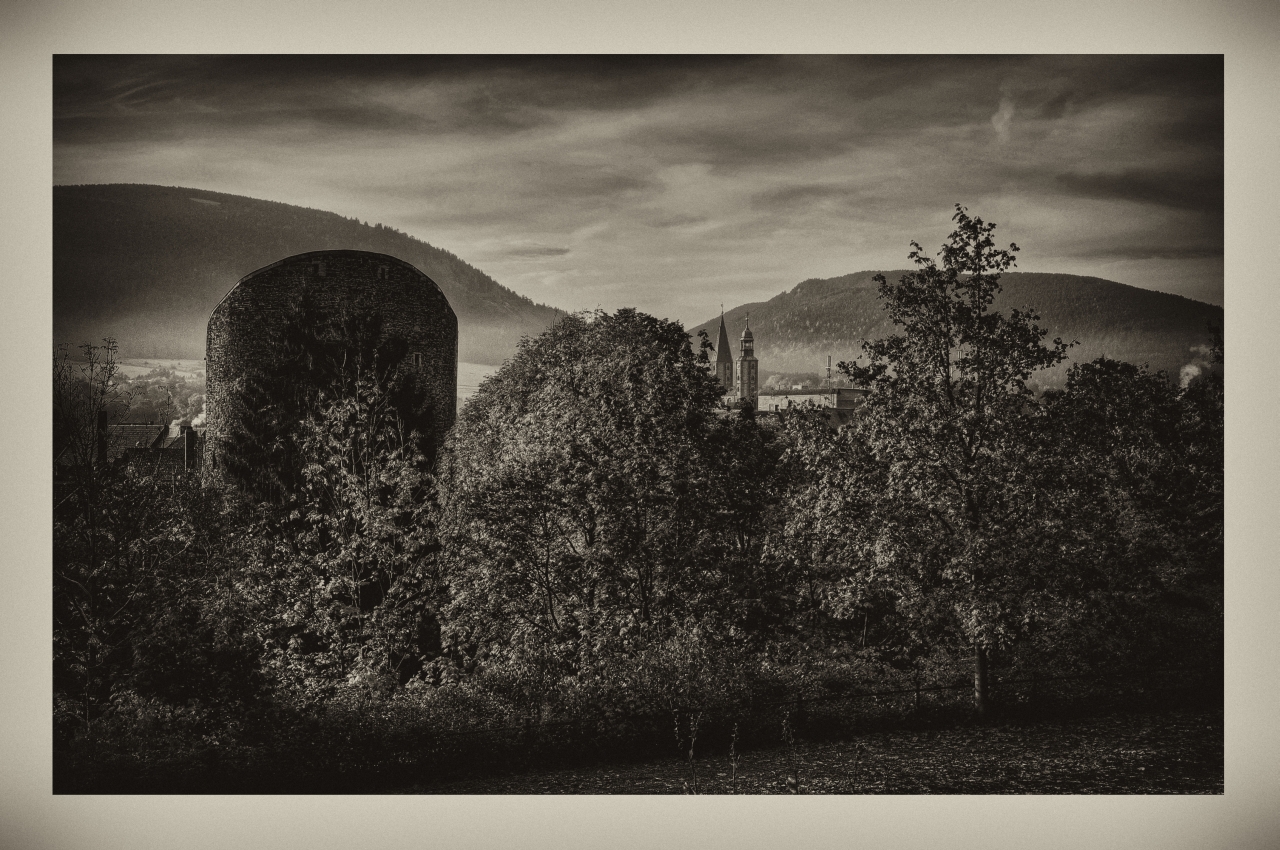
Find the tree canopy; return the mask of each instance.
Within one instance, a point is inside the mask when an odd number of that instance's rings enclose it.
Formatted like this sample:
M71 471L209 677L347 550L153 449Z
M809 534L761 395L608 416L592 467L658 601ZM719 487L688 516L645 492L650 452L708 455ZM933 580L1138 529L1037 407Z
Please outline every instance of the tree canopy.
M752 546L751 520L761 518L768 451L753 422L716 414L721 389L707 370L706 341L697 352L680 325L627 309L566 317L538 338L524 341L516 356L488 380L462 412L443 455L440 471L441 531L451 558L449 639L469 656L531 664L549 678L585 669L604 656L625 655L658 641L689 620L713 616L736 586L725 567L734 552Z
M1041 409L1026 384L1034 373L1061 362L1069 345L1058 339L1049 344L1034 312L1014 309L1005 314L991 309L1002 273L1014 265L1016 245L998 249L993 238L995 226L956 206L954 230L934 260L914 241L909 256L918 268L895 283L877 278L881 300L899 332L864 345L865 364L841 362L840 371L871 390L865 415L846 439L856 443L849 454L862 490L861 521L846 533L855 557L844 590L855 597L891 593L899 612L928 635L950 630L972 646L975 658L975 698L980 710L986 705L987 653L1014 640L1040 614L1039 599L1058 574L1052 535L1054 508L1041 459Z

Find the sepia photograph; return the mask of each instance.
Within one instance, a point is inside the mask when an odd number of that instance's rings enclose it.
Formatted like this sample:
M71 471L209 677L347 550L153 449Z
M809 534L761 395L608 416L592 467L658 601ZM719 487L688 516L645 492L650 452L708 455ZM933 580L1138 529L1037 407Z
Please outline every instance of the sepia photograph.
M1224 791L1224 59L1223 55L58 55L52 56L52 791L57 795L137 794L632 795L1222 795Z

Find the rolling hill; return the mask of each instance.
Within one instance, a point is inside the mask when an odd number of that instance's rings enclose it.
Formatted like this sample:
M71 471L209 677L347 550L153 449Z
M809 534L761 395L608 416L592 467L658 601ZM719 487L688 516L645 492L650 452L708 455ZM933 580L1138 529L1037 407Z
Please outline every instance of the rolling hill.
M1001 276L1002 289L994 308L1035 307L1050 337L1079 342L1070 352L1071 361L1087 362L1103 355L1164 370L1176 378L1182 367L1202 357L1195 349L1210 342L1209 326L1223 327L1223 308L1180 297L1096 278L1062 274L1011 272ZM894 331L879 301L874 275L882 273L892 281L903 275L904 271L865 271L833 278L807 280L767 301L741 305L724 314L735 354L745 318L749 315L762 375L768 372L820 372L829 353L836 362L857 358L863 340L883 337ZM1069 363L1038 377L1044 385L1060 384ZM719 321L718 317L691 329L692 334L705 329L714 341Z
M415 265L440 285L460 319L460 360L494 366L513 353L521 335L539 333L561 313L517 294L450 253L388 227L366 224L328 212L203 190L145 185L114 184L53 187L53 339L75 345L113 335L121 344L121 357L203 358L208 313L243 275L292 254L329 248L351 248L391 254ZM1016 272L1004 274L996 308L1034 306L1051 335L1078 341L1071 359L1085 362L1103 354L1175 374L1198 357L1194 349L1209 342L1208 325L1223 326L1223 308L1093 277ZM749 312L762 372L820 372L829 353L837 361L858 356L861 342L893 332L879 303L872 270L832 278L807 280L767 301L742 305L725 313L734 345ZM1066 369L1062 367L1040 378L1046 384L1060 383ZM718 317L690 330L707 329L714 340ZM892 280L904 272L883 272Z
M512 354L521 335L538 333L561 314L517 294L450 253L386 226L370 225L329 212L202 190L146 185L114 184L53 187L53 340L76 345L113 335L120 343L122 357L203 358L207 320L214 306L242 276L287 256L313 250L345 248L389 253L414 265L438 283L458 316L460 360L495 365Z

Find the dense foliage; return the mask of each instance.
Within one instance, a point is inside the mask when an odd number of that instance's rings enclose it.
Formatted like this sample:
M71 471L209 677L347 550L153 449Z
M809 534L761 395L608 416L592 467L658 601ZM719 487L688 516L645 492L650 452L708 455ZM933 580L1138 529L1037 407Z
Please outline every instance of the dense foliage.
M55 360L54 665L56 748L61 774L92 788L114 787L109 776L235 776L276 777L274 791L329 777L402 766L441 770L610 741L675 742L685 754L719 728L722 739L764 711L788 738L804 719L794 700L881 689L948 687L971 675L979 711L1014 697L991 681L1193 664L1212 672L1222 646L1222 345L1218 337L1198 373L1181 379L1107 358L1073 366L1061 390L1034 392L1034 375L1065 356L1032 312L996 310L1000 279L1017 250L996 248L992 226L958 208L955 231L935 262L915 246L916 271L877 285L895 334L870 342L845 377L872 390L859 415L838 428L818 409L772 414L722 407L706 337L632 310L568 316L521 347L464 408L444 447L424 446L395 380L396 352L360 314L317 332L301 310L278 346L281 361L247 389L246 420L271 425L245 441L238 486L219 489L99 462L95 452L97 412L129 403L110 346Z
M115 380L114 345L86 348L83 366L56 360L54 389L55 475L53 522L53 557L55 730L62 735L93 730L96 722L117 712L178 714L203 719L212 706L226 718L242 716L260 695L259 648L250 635L257 599L246 579L243 529L251 525L248 508L233 496L201 488L193 478L160 479L129 468L104 464L98 459L97 413L125 403Z
M719 641L744 624L769 494L773 436L749 418L722 419L714 413L722 390L707 371L706 345L696 354L681 326L628 310L567 318L520 349L463 410L440 469L441 529L449 559L448 641L466 664L506 670L525 684L535 705L559 686L598 687L632 661L671 651L693 651L685 642Z

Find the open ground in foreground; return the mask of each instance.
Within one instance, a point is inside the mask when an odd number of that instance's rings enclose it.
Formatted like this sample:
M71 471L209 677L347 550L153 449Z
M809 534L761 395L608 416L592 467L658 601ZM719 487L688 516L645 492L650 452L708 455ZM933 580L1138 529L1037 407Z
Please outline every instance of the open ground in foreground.
M1223 713L1219 709L1156 713L1124 713L1073 720L921 731L872 732L846 741L813 743L740 754L735 775L728 755L695 756L692 770L687 762L675 759L483 778L406 788L404 793L485 794L646 794L697 793L939 794L1054 793L1091 794L1222 794L1224 789Z

